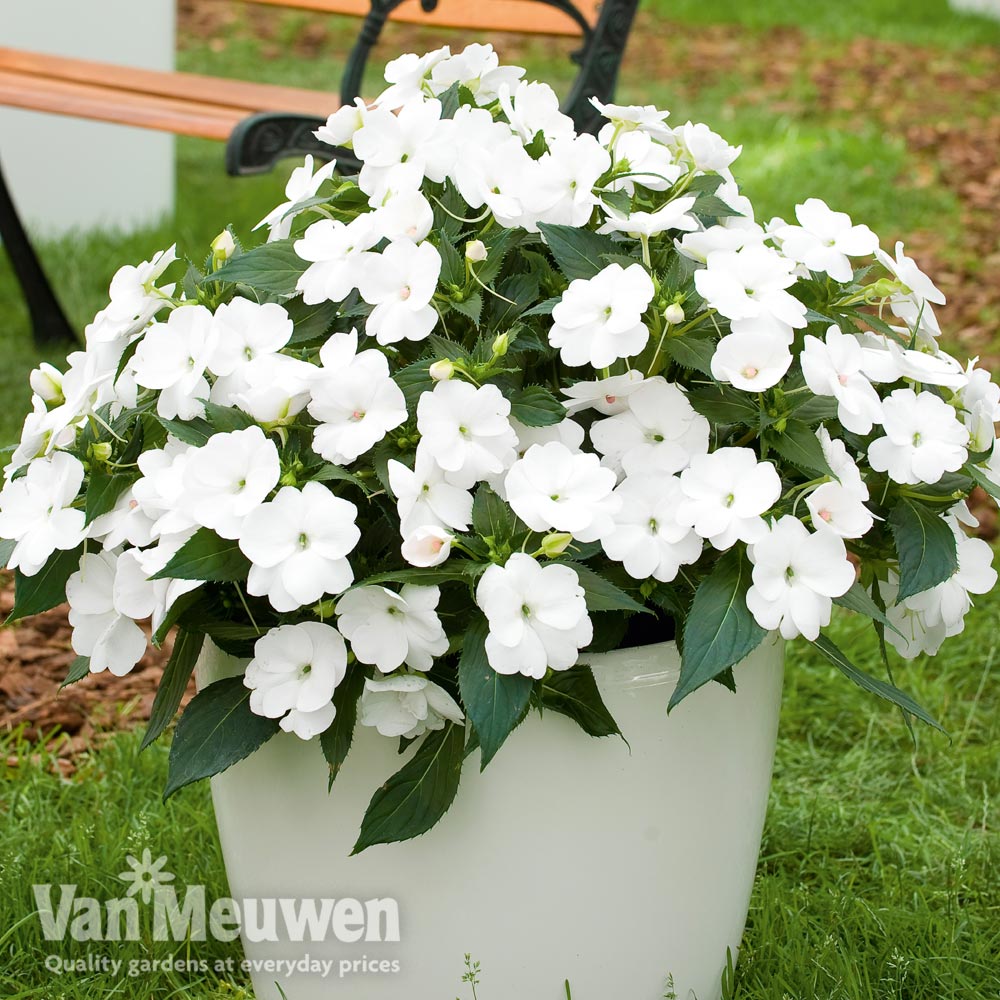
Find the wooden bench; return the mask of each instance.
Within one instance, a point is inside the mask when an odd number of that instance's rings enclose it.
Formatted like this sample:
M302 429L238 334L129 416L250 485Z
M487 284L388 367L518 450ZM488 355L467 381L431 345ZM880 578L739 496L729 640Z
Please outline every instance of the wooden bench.
M322 160L352 158L318 142L312 134L334 109L359 97L367 60L387 20L472 31L496 31L579 37L583 44L572 57L581 68L563 106L581 131L594 131L601 120L590 103L591 96L610 101L638 0L291 0L243 0L251 3L364 18L342 80L339 98L329 93L186 73L145 70L0 47L0 105L226 141L226 169L234 176L269 171L280 158L310 153ZM75 339L21 223L0 170L0 233L25 296L36 344Z

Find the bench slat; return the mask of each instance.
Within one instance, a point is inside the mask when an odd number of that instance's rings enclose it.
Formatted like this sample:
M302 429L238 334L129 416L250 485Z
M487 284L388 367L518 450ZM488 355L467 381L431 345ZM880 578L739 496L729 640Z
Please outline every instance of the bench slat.
M26 77L23 84L29 92L24 99L29 100L37 79L49 79L75 84L105 88L112 94L131 92L214 106L223 106L238 110L243 114L264 111L291 112L326 117L340 105L335 95L310 90L213 77L188 73L149 70L0 47L0 70Z
M407 0L389 15L392 21L440 27L501 31L535 34L579 36L581 32L575 21L561 10L533 0L441 0L436 11L425 13L417 0ZM370 10L369 0L248 0L248 2L280 7L354 16L365 16ZM576 6L591 24L596 23L599 0L578 0Z
M31 77L0 70L0 105L140 127L217 140L225 140L245 114L244 110L205 103L201 104L154 95L122 91L41 77Z

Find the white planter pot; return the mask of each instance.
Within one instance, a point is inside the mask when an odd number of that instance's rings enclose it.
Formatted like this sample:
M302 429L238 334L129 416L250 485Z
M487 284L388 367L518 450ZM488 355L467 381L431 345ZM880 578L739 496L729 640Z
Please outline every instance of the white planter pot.
M602 694L628 740L590 738L563 716L531 714L481 775L476 753L467 761L456 803L436 828L408 843L373 847L356 857L349 856L373 791L402 764L394 741L360 727L348 760L328 797L327 768L318 747L283 732L250 757L212 780L213 799L233 898L396 900L399 914L399 941L373 940L388 924L374 919L359 943L343 943L327 927L327 940L253 942L243 926L248 960L333 960L329 974L262 970L252 973L257 1000L281 1000L278 982L289 1000L467 1000L472 991L460 982L466 952L482 964L481 1000L565 1000L568 978L574 1000L662 1000L669 975L679 1000L718 1000L728 947L734 958L743 932L759 849L775 748L783 663L783 644L770 640L736 668L737 694L712 683L698 690L667 718L666 707L680 661L672 643L590 657ZM242 669L240 664L212 649L198 666L201 685Z

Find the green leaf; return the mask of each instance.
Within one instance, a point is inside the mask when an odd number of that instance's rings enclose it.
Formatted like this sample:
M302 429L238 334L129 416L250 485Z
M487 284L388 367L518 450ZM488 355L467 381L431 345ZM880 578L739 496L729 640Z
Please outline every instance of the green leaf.
M948 524L931 508L910 498L902 497L892 509L887 520L894 539L899 563L899 588L897 602L927 590L949 579L958 568L956 538Z
M795 420L808 425L814 425L837 417L838 405L836 398L817 396L805 393L798 396L786 397L793 407L793 413Z
M465 262L458 252L452 239L444 232L440 232L439 251L442 263L439 280L441 285L446 288L450 285L461 288L465 286L466 279Z
M517 533L519 522L506 502L499 497L491 488L484 484L479 487L475 495L472 512L472 524L476 533L484 538L493 538L497 545L508 541Z
M873 677L856 667L829 638L822 634L811 644L849 678L864 689L898 706L905 712L917 718L940 731L945 732L942 726L921 706L909 696L891 684Z
M176 579L214 581L239 581L247 578L251 564L240 550L237 541L222 538L208 528L201 528L179 549L163 569L153 576L151 580Z
M689 334L681 337L668 338L665 343L665 351L671 359L682 367L700 372L707 375L711 375L711 361L717 345L711 335L700 336Z
M363 669L359 665L355 665L335 689L333 700L336 712L333 722L329 728L320 735L320 747L329 766L329 787L333 784L349 753L353 740L357 717L358 703L364 689L366 677Z
M525 317L545 315L550 315L555 307L561 300L562 296L554 296L544 300L540 303L527 311L523 314Z
M350 589L355 589L361 586L382 585L387 583L414 584L422 586L436 586L446 582L462 581L469 582L485 570L487 564L480 564L469 561L461 561L452 566L437 568L408 568L372 575L355 582Z
M408 409L412 412L423 392L432 390L435 383L429 374L430 360L422 360L406 366L393 374L392 378L401 389Z
M487 630L485 622L479 620L470 627L465 636L458 668L459 687L463 704L479 741L481 752L481 771L485 769L510 734L523 718L527 710L533 686L531 678L519 674L507 675L497 673L489 664L485 649Z
M170 605L158 627L152 636L152 644L159 649L172 627L193 607L200 604L204 599L203 588L199 587L181 595Z
M284 305L295 327L288 344L290 347L312 342L326 336L338 318L337 304L329 301L314 305L306 305L302 299L294 299Z
M438 358L454 361L461 361L466 364L473 365L475 360L471 352L461 344L451 340L438 334L431 334L427 339L428 344Z
M715 219L722 219L732 217L740 217L742 214L720 198L713 194L700 194L691 213L702 220Z
M687 395L688 400L696 411L705 417L713 424L720 425L743 424L754 427L759 425L761 412L756 400L744 393L729 387L720 385L690 391Z
M443 729L429 733L420 745L412 759L374 793L363 820L360 834L351 855L357 854L376 844L400 842L420 835L433 827L449 809L458 789L464 755L465 727L449 723Z
M585 565L571 561L560 561L560 564L569 566L576 571L580 584L584 588L587 607L589 611L629 611L641 613L651 613L648 608L636 601L624 591Z
M90 657L86 656L77 656L70 665L67 675L60 686L60 690L81 680L90 673Z
M371 488L356 475L341 467L327 462L315 472L309 475L310 481L322 482L341 481L350 483L367 494L373 492Z
M564 715L576 722L588 735L595 737L622 735L618 725L603 702L591 668L586 665L579 665L564 671L552 671L546 679L540 683L540 694L543 707Z
M177 634L171 656L165 668L154 698L148 726L139 749L144 750L163 733L178 710L204 643L203 633L188 632L182 629Z
M1000 501L1000 486L991 479L985 470L977 466L971 464L966 467L966 470L978 486L979 486L994 499Z
M746 604L746 595L751 583L751 565L740 549L731 549L719 559L709 576L700 583L685 625L680 678L668 705L671 710L691 693L742 660L761 644L768 632L756 623Z
M177 724L169 757L168 777L163 797L165 801L182 787L219 773L251 754L279 731L279 720L260 717L249 708L250 690L244 686L242 676L219 680L205 688L189 703Z
M600 192L600 200L607 206L611 208L621 216L626 217L630 215L632 210L632 198L623 188L616 191L604 191Z
M480 264L475 265L476 276L484 283L488 285L497 277L508 254L525 238L524 230L500 229L489 234L485 240L487 248L487 259Z
M310 265L295 253L292 239L270 242L235 257L208 278L212 281L247 284L255 289L284 296L293 296L296 292L297 281Z
M66 585L70 576L78 571L83 550L82 545L68 551L58 551L53 554L38 573L33 576L27 576L19 569L15 571L15 603L4 624L10 624L23 618L44 612L64 602L66 595Z
M509 396L511 404L511 416L527 426L533 427L548 426L561 422L567 415L565 406L545 387L534 385L518 389Z
M86 493L86 524L89 524L97 518L113 510L119 498L131 484L134 480L134 476L117 473L109 474L94 469L90 476Z
M860 614L897 633L902 635L898 628L887 618L884 612L876 603L872 597L860 582L856 581L847 593L834 599L834 603L856 613Z
M620 246L608 236L603 236L586 229L579 229L568 226L540 223L539 228L559 268L568 280L592 278L606 267L601 255L615 253Z
M8 539L0 539L0 568L6 567L9 562L14 550L18 544L16 540Z
M206 401L205 406L207 422L211 425L215 432L226 433L247 429L256 425L254 418L237 407L223 406Z
M205 420L197 417L186 421L175 420L157 417L159 422L167 432L182 442L197 447L203 446L212 437L215 432L214 428Z
M767 444L786 460L797 467L824 475L834 475L824 455L821 443L812 429L803 422L788 419L784 431L770 430L767 435Z
M477 328L480 324L483 306L482 295L478 292L474 292L462 301L448 300L452 309L469 318Z

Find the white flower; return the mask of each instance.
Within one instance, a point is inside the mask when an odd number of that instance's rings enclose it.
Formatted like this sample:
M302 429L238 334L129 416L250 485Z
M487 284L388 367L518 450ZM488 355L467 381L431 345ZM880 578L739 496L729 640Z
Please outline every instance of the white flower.
M843 596L855 582L855 571L847 556L843 539L829 531L811 533L796 517L785 515L772 525L766 535L748 549L753 566L753 583L747 594L747 606L760 626L769 630L778 629L783 638L791 639L801 634L811 641L817 639L820 629L830 623L833 598Z
M235 539L240 536L244 519L261 504L277 484L280 474L280 460L276 446L258 426L247 429L213 435L205 445L192 451L187 457L183 470L183 490L178 502L179 508L196 523L213 530L223 538Z
M436 611L440 596L440 588L407 584L397 594L383 587L365 586L349 591L341 597L336 606L340 631L349 640L354 654L361 662L374 665L383 673L389 673L405 663L413 669L427 671L432 667L434 659L447 651L449 642Z
M176 534L192 530L196 524L189 514L180 510L180 500L184 492L183 473L190 456L197 449L169 437L164 448L151 450L140 454L136 461L142 476L132 487L133 496L138 503L140 510L152 521L151 532L153 537Z
M593 639L593 627L586 608L585 593L574 569L556 564L543 566L526 554L514 553L504 566L490 565L482 575L476 590L476 602L486 616L489 626L486 649L489 664L498 674L522 674L537 679L543 678L547 669L562 670L570 668L576 663L580 649Z
M88 527L88 538L100 541L105 550L117 548L127 542L132 546L141 547L148 546L153 540L153 521L135 498L133 488L128 488L121 494L112 510L94 519Z
M617 478L614 472L602 466L596 455L572 451L561 442L532 445L523 456L513 464L504 481L506 496L512 510L534 531L556 530L570 532L577 539L584 542L596 541L612 528L613 517L622 504L613 494Z
M662 582L670 582L676 577L680 567L696 562L702 553L703 542L692 530L677 520L678 503L683 499L678 478L674 476L650 475L637 475L626 478L614 492L623 501L611 529L602 536L601 543L609 558L619 561L633 578L641 580L652 577Z
M865 350L856 337L842 332L835 324L828 329L824 342L813 336L806 336L800 359L803 375L810 390L817 395L836 397L838 404L838 418L845 429L860 434L869 434L874 423L881 423L882 405L879 395L863 372L865 364Z
M675 243L677 250L683 255L691 259L705 263L711 254L721 251L737 252L747 245L762 246L765 233L755 223L746 228L731 228L724 225L715 225L702 231L689 233Z
M506 85L500 87L499 100L512 130L526 143L530 142L540 130L548 140L572 137L575 133L573 120L560 111L559 98L550 85L539 82L529 82L522 80L513 89Z
M386 169L402 164L414 165L422 176L426 171L431 180L441 182L444 178L440 171L433 169L427 172L427 167L434 163L442 138L440 127L442 104L435 99L411 101L402 106L397 115L382 106L372 109L364 115L362 127L353 135L353 150L364 163L364 169Z
M848 453L844 440L831 438L825 426L821 426L816 430L816 435L820 443L827 462L839 482L845 487L849 489L861 500L868 500L870 491L861 476L858 466Z
M286 201L277 206L254 227L254 231L264 226L269 226L268 242L287 238L290 234L298 205L316 195L323 183L333 177L336 167L336 160L328 162L313 173L314 160L312 155L306 155L303 165L292 170L285 188Z
M591 103L611 124L611 133L617 126L623 131L641 130L658 139L665 140L672 138L674 132L664 124L669 115L669 111L662 111L652 105L631 105L627 106L610 103L605 104L595 97L591 97Z
M366 331L384 345L406 340L418 341L427 337L437 323L437 312L431 304L441 268L441 256L430 242L415 244L407 240L399 240L390 244L381 255L370 255L358 284L362 298L375 307L366 321Z
M706 268L695 273L694 279L697 292L717 311L734 322L753 321L744 327L735 326L733 332L773 325L775 321L788 327L797 328L806 326L806 306L785 290L795 283L794 262L784 258L772 249L764 246L749 244L738 251L717 251L708 256Z
M136 382L142 387L159 391L156 411L163 418L187 420L204 414L203 400L209 397L209 385L204 373L214 352L217 332L212 313L203 305L189 305L173 310L165 323L155 323L142 339L130 364Z
M733 147L705 124L688 122L674 131L674 138L678 145L680 158L691 165L695 171L715 172L726 178L730 177L729 167L741 153L742 147Z
M870 256L878 247L878 236L866 225L853 225L850 216L845 213L833 211L820 199L810 198L795 208L799 226L784 226L772 231L771 235L779 242L783 254L815 272L824 272L837 281L848 282L854 277L849 257Z
M79 570L69 577L66 587L66 596L70 606L69 621L73 628L71 644L78 655L90 657L90 671L96 673L106 669L116 676L126 675L144 655L147 645L145 633L117 604L115 583L118 557L110 551L98 553L85 553L81 558Z
M487 106L498 98L501 88L513 88L524 74L523 68L512 66L500 66L498 57L491 44L470 44L461 52L437 62L431 71L429 83L432 91L436 94L442 93L458 82L473 94L478 105Z
M575 453L581 450L585 437L585 430L580 424L568 417L558 423L539 427L530 427L511 417L510 422L517 437L517 456L522 457L529 448L536 444L540 445L557 441Z
M777 503L782 492L781 478L771 462L758 462L756 454L749 448L724 447L712 453L693 456L689 467L681 473L680 483L683 496L676 509L677 522L689 527L719 550L729 549L739 540L750 543L758 541L767 533L767 524L761 516Z
M869 463L876 472L888 472L890 479L902 484L937 483L946 472L955 472L963 466L968 456L969 432L958 419L953 408L932 392L926 391L917 394L911 389L896 389L884 400L882 424L886 435L870 443L868 450Z
M675 473L686 467L693 456L708 452L710 429L707 419L695 412L682 390L676 385L658 376L644 380L627 398L627 410L595 422L590 432L595 449L614 467L621 467L628 476L656 472Z
M232 394L223 405L235 405L259 422L268 426L289 424L308 404L320 371L316 365L282 354L254 358L240 370L239 379L243 384L241 390ZM213 389L213 398L216 389L224 380L219 379Z
M456 702L442 687L417 674L403 674L390 677L366 680L359 707L358 722L362 725L376 728L381 735L393 738L415 739L428 732L442 729L447 721L458 723L464 722L464 715Z
M29 374L29 383L34 393L47 405L60 405L65 399L62 383L63 379L63 374L51 364L43 362Z
M6 565L10 569L19 569L25 576L33 576L41 570L54 551L74 549L85 537L85 516L83 510L73 508L83 480L84 468L79 460L64 452L57 452L47 459L39 459L30 463L24 476L6 483L0 493L0 538L17 542Z
M610 206L605 206L606 220L598 231L602 233L621 232L636 238L641 236L652 237L671 230L691 232L699 228L700 224L694 217L688 214L694 206L696 199L695 195L676 199L651 212L639 211L623 215Z
M718 381L728 383L744 391L757 392L773 387L785 376L794 358L784 339L775 333L746 331L737 333L731 333L722 338L717 345L711 361L711 373Z
M611 167L611 157L594 136L585 133L578 136L553 139L549 144L549 152L538 161L526 201L530 210L539 221L576 227L585 226L599 199L593 190L599 179Z
M373 220L381 236L392 241L406 239L418 243L424 240L433 228L434 219L432 207L423 194L416 190L402 190L394 194L375 211Z
M940 329L930 303L945 305L945 296L920 269L913 260L903 253L903 244L900 240L895 246L895 260L879 248L875 250L876 258L902 283L903 291L890 300L890 307L894 314L901 319L912 329L924 335L925 339L933 342L933 338L940 335Z
M109 291L110 301L107 307L99 312L85 332L88 346L92 343L109 343L124 338L130 338L144 328L156 313L170 305L168 297L174 289L172 284L157 292L155 282L176 258L176 247L172 246L156 253L151 259L136 266L128 265L120 267L112 279Z
M320 422L314 433L314 448L325 459L339 465L350 463L383 439L388 432L405 422L407 413L403 392L390 376L386 355L376 350L357 352L358 340L356 331L332 335L321 349L320 358L323 367L312 388L312 399L308 406L308 412Z
M312 305L328 301L339 302L345 299L359 283L368 265L367 253L381 238L374 215L370 213L360 215L347 224L337 220L324 219L310 225L302 237L294 243L295 254L311 264L297 281L297 290L303 293L303 302Z
M378 96L375 103L379 106L391 110L395 110L410 102L421 98L424 84L430 72L437 63L451 56L450 48L446 46L421 56L411 53L402 55L386 64L383 78L391 85Z
M616 360L633 356L641 352L648 341L649 331L641 319L654 294L654 286L648 273L639 262L626 268L616 263L608 266L591 279L574 279L552 312L554 324L548 335L549 345L560 349L561 361L570 366L590 365L597 369L606 368Z
M293 323L284 307L274 303L259 304L249 299L238 297L219 306L214 315L214 331L207 366L217 376L229 376L255 359L275 354L287 345L293 333Z
M965 616L972 606L970 594L987 594L996 586L998 575L992 565L993 553L989 544L980 539L967 537L962 530L955 525L958 563L956 570L949 579L926 591L911 596L905 603L912 609L920 613L925 627L932 629L936 626L943 626L946 636L955 636L963 630Z
M116 610L136 621L150 617L152 630L156 632L163 623L169 610L181 596L202 586L202 582L169 578L157 580L150 579L162 570L190 537L191 531L160 538L155 546L142 550L128 549L118 559L114 583L114 599Z
M337 713L331 699L336 687L346 676L347 656L344 639L335 628L317 621L277 627L256 641L254 657L246 668L244 685L251 690L249 706L255 714L269 718L279 718L291 712L288 722L283 721L282 729L294 732L302 739L308 739L329 727Z
M292 487L283 487L272 500L253 509L241 525L239 548L253 562L246 587L253 596L266 596L277 611L286 612L317 602L326 594L339 594L353 582L354 574L347 557L360 539L360 531L356 524L358 511L354 504L336 496L320 483L308 482L299 490Z
M424 568L441 565L449 558L454 537L450 532L434 524L427 524L414 530L404 537L401 547L401 555L412 566Z
M508 419L510 404L495 385L487 384L478 388L464 382L451 380L437 383L432 391L422 393L417 404L417 427L422 436L421 447L446 472L453 483L464 489L471 487L475 482L504 472L514 462L517 439Z
M866 534L873 526L874 518L863 503L857 492L837 482L828 482L819 486L806 497L806 504L812 515L814 529L828 530L844 538L859 538Z
M414 471L394 459L388 462L388 472L391 488L397 500L397 510L401 521L400 530L405 539L421 528L433 526L442 528L446 527L461 531L467 530L471 519L473 500L471 493L449 482L447 474L434 460L422 441L417 447Z
M624 374L594 381L580 381L560 391L570 400L565 404L568 413L572 414L582 410L592 408L606 415L611 415L622 412L628 407L627 398L643 381L643 375L640 371L633 369Z
M882 382L893 382L900 378L906 378L919 383L944 386L954 389L962 389L968 381L968 376L957 360L938 349L935 342L922 344L921 349L906 349L890 337L880 337L865 331L861 336L864 360L863 372L872 380ZM911 333L904 328L892 328L908 340Z
M357 97L353 104L343 106L329 116L326 123L313 132L318 140L335 147L351 147L353 143L353 136L362 126L368 110L367 105L362 97Z
M880 595L886 603L886 617L895 629L885 629L885 638L905 659L913 659L922 654L936 655L948 635L943 622L939 621L932 625L927 622L922 611L912 606L909 599L897 604L898 590L898 575L890 569L888 581L880 583Z
M616 191L622 190L632 196L637 186L657 191L665 191L677 181L684 172L683 168L675 162L673 152L646 132L633 130L627 131L622 130L613 145L616 175L607 186L607 190ZM691 195L690 200L693 205L695 199ZM676 228L689 228L682 225Z

